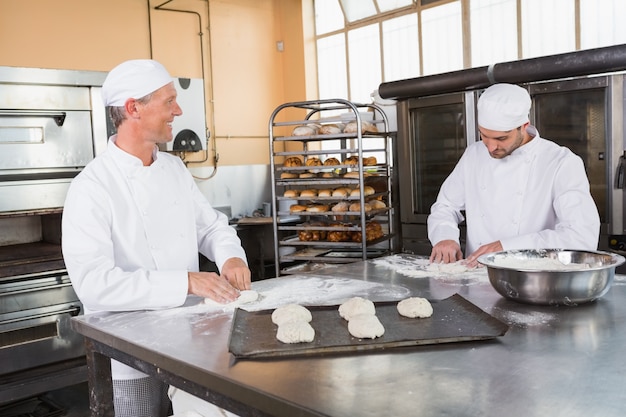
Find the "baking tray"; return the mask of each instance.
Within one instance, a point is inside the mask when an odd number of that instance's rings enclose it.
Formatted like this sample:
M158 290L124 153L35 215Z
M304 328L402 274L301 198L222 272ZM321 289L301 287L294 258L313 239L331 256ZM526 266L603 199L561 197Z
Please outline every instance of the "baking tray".
M235 309L229 343L229 350L236 358L269 358L295 356L311 356L338 353L355 353L401 347L493 339L506 333L509 326L488 314L458 294L448 298L432 302L433 314L430 318L414 319L403 317L396 310L397 301L375 302L377 316L385 328L384 336L374 339L361 339L353 337L348 333L347 322L338 314L338 305L330 306L307 306L313 317L311 324L315 331L315 341L308 343L284 344L276 339L277 326L271 322L271 310L249 312L241 309Z

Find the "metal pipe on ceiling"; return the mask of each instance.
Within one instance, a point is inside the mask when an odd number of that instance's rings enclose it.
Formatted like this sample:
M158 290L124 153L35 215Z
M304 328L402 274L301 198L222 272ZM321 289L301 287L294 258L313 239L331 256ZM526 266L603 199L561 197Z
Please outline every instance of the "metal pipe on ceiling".
M508 62L468 69L396 81L381 83L378 90L381 98L398 100L407 98L427 96L483 88L496 83L511 83L516 84L604 73L626 70L626 44L597 48Z

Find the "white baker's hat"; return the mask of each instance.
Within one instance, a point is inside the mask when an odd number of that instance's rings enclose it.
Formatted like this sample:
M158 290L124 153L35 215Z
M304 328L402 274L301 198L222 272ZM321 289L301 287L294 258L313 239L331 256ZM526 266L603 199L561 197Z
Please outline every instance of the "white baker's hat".
M130 98L139 99L153 92L167 84L174 81L163 65L156 61L147 59L138 59L123 62L111 70L107 76L102 86L101 94L105 106L123 106L126 101Z
M501 84L495 84L486 89L478 99L477 108L478 116L477 114L478 125L486 129L497 131L508 131L516 128L524 124L529 121L529 113L531 106L531 99L529 93L523 88L516 85L500 83Z

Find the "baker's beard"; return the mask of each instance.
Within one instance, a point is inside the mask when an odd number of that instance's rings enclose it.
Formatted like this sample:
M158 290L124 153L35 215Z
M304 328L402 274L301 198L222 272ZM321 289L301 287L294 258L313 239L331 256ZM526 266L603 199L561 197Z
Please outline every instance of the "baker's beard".
M517 132L517 136L514 142L507 148L499 148L489 153L492 158L497 159L502 159L508 156L522 145L523 141L523 136L520 128Z

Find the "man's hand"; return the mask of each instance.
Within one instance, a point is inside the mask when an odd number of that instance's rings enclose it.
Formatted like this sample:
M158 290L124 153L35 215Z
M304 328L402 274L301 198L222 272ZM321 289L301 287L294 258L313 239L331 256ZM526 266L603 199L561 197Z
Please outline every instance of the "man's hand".
M236 300L239 296L239 291L229 283L227 279L213 272L188 272L188 293L211 299L222 304L228 303Z
M477 258L484 254L502 251L503 249L502 245L500 241L496 241L482 246L480 247L466 259L466 265L469 267L474 267L478 265Z
M231 285L240 290L249 290L251 287L251 273L245 262L240 258L233 257L227 260L222 267L221 274Z
M462 259L463 255L459 244L453 240L443 240L434 245L430 257L430 263L452 263Z

